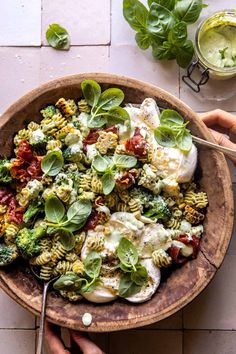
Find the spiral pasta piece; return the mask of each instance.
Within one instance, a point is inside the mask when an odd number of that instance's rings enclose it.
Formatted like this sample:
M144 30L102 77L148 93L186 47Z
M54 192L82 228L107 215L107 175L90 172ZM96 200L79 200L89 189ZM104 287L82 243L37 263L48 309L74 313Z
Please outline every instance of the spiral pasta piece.
M53 273L53 268L51 266L47 265L42 265L40 270L40 274L39 277L44 280L46 281L50 280L51 277Z
M203 214L199 212L195 209L188 205L186 205L184 211L184 215L186 220L190 222L192 224L197 224L201 222L205 218L204 214Z
M100 251L104 248L105 238L98 234L96 234L88 238L87 243L88 248L95 251Z
M90 172L89 173L83 174L80 176L79 182L79 186L82 190L83 191L90 191L91 189L92 176Z
M68 261L59 261L56 266L56 269L55 269L58 274L66 274L67 272L72 271L72 269L73 263L72 263Z
M128 204L129 206L130 211L134 213L138 212L142 213L143 209L143 207L140 201L141 200L135 199L131 199Z
M152 254L152 258L153 262L158 268L165 267L169 267L172 263L172 259L165 250L161 249L157 250L155 250Z
M36 265L40 266L45 265L51 260L51 253L47 251L44 252L40 254L40 255L36 257L31 259L30 262L32 265Z
M72 272L74 272L74 273L79 275L83 275L84 273L85 267L84 269L84 264L79 259L75 261L72 265Z
M103 193L103 187L101 179L95 174L92 176L91 183L91 188L94 193L101 194Z
M62 297L67 299L72 302L74 302L78 301L82 299L82 296L81 295L76 293L75 291L71 291L61 290L60 293Z
M60 98L55 104L58 109L67 117L72 116L76 113L77 108L75 102L72 100L65 100L64 98Z
M63 116L59 113L57 113L50 119L43 119L41 122L41 128L44 134L49 135L53 135L59 131L66 126L67 122L66 118L62 117Z
M46 149L47 151L51 151L57 149L61 149L62 145L61 141L59 140L50 140L47 142Z
M0 215L5 214L7 210L8 206L6 205L0 204Z
M78 109L80 113L82 112L86 113L90 113L91 109L90 107L85 99L81 99L78 103Z
M166 222L166 226L171 229L179 229L180 227L180 221L178 219L172 218L170 220Z

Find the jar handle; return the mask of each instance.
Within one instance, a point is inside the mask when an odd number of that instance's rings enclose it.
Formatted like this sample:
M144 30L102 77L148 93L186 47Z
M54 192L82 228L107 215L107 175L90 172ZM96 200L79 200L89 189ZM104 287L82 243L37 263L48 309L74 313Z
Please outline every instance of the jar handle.
M190 64L187 69L187 74L182 76L182 80L194 91L198 93L200 92L200 86L201 86L207 83L209 79L209 69L204 67L199 61L198 59L197 59ZM199 71L201 75L199 80L197 82L192 76L192 75L195 70L197 70Z

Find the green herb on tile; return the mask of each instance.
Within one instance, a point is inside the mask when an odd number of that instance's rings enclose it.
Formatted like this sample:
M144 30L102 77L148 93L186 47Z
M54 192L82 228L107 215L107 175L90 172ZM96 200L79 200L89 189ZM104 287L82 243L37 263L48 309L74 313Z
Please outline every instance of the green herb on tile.
M70 39L69 34L66 29L62 27L58 24L50 24L48 28L46 34L46 38L49 45L55 49L60 50L69 50L70 46Z

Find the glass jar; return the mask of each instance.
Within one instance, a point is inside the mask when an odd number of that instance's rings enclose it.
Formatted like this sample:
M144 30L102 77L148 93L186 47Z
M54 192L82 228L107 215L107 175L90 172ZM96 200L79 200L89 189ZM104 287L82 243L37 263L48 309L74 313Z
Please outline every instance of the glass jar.
M196 32L195 39L195 58L189 66L187 70L187 74L182 77L183 81L195 92L200 92L201 87L207 83L209 79L218 80L222 80L231 79L236 76L236 10L222 10L224 11L217 12L210 16L200 23ZM232 65L223 65L227 61L224 57L224 53L228 48L221 49L224 38L225 31L229 32L230 31L232 42L230 43L234 49L235 57L232 56L232 60L227 60ZM228 43L230 39L227 37Z

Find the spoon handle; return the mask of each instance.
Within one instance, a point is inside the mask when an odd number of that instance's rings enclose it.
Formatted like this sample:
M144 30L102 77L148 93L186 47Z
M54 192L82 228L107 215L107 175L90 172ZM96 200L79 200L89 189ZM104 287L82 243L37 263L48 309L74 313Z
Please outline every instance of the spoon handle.
M43 341L44 333L45 317L46 309L47 293L50 282L46 282L44 283L43 294L42 305L41 310L40 321L40 325L38 334L38 338L36 354L42 354Z
M194 141L199 144L202 145L212 148L232 157L235 157L236 159L236 150L235 150L221 146L217 144L210 142L195 136L192 136L193 140Z

